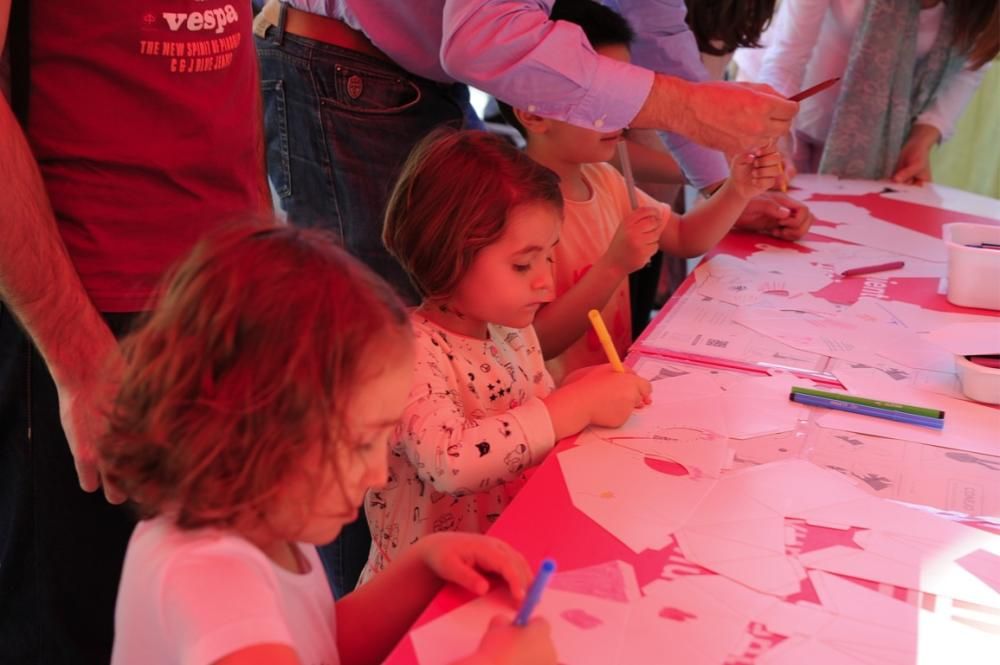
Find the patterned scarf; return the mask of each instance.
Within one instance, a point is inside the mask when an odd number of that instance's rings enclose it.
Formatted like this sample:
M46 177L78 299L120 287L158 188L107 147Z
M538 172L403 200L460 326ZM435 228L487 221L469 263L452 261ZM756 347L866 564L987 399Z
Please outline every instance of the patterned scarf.
M869 0L858 32L855 36L818 171L851 178L878 179L890 177L915 118L929 106L945 82L965 65L966 58L952 49L953 15L949 5L945 5L940 29L931 50L917 62L915 54L920 6L919 0Z

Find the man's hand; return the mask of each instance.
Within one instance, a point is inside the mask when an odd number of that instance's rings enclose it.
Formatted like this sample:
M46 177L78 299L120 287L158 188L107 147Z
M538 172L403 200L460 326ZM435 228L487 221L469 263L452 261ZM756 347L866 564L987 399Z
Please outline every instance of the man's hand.
M735 224L735 228L761 233L785 240L793 241L802 238L807 232L815 219L806 205L793 198L781 193L771 191L759 195L750 200L742 214Z
M57 381L61 421L74 462L81 488L91 493L102 487L106 498L111 504L120 504L128 497L101 475L97 451L97 441L107 431L108 419L119 383L123 366L121 355L112 337L112 347L94 354L95 369L87 379L75 382L72 386Z
M787 100L768 85L747 83L719 83L713 82L691 83L657 73L650 95L631 125L637 127L653 127L678 133L696 142L729 154L751 152L768 144L787 133L798 110L798 104Z

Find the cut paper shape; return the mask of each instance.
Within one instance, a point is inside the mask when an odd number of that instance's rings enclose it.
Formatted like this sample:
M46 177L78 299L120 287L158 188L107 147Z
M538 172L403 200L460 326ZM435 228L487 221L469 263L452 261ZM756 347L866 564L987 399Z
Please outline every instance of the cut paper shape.
M1000 455L1000 410L972 402L929 393L898 385L882 373L871 369L842 368L835 371L838 379L852 393L878 399L884 397L890 401L931 407L945 412L944 427L939 430L849 413L830 411L819 416L815 422L821 427L921 443L974 453Z
M863 364L875 364L887 358L913 368L954 373L954 357L916 333L900 325L888 325L869 320L860 319L848 311L833 317L796 313L743 309L736 317L737 322L760 334L766 335L797 349Z
M653 383L652 407L635 411L622 426L616 429L593 428L598 435L606 439L645 438L675 438L678 431L688 430L701 433L704 438L715 436L743 439L794 430L808 413L805 407L787 400L791 386L802 381L787 375L755 377L701 373L692 373L685 376Z
M996 591L1000 594L1000 555L982 549L978 549L960 558L956 559L956 563Z
M589 567L563 571L551 578L547 588L590 595L596 597L623 603L632 602L641 596L634 570L630 565L622 561L613 561Z
M862 481L860 487L881 497L977 516L1000 516L1000 457L942 448L919 443L888 439L849 432L817 428L810 433L809 446L803 456L816 464ZM755 461L761 463L778 459L782 454L773 446L760 445L761 453L771 447L770 456L758 454Z
M619 652L632 604L591 595L565 591L553 588L562 573L554 573L533 614L547 618L550 625L552 637L560 662L566 665L584 665L595 662L608 663L619 663ZM492 618L499 614L514 617L513 602L506 589L497 589L412 630L410 636L420 665L445 665L472 654L478 646ZM581 571L570 571L579 577Z
M941 517L927 511L868 496L805 510L792 510L791 515L811 523L842 522L865 530L854 533L853 539L858 548L840 545L798 554L799 561L808 568L814 568L1000 608L1000 594L955 562L959 559L980 549L1000 554L1000 537Z
M619 663L638 665L661 663L669 656L669 661L691 665L707 665L725 662L730 655L743 652L751 640L744 617L708 594L690 594L690 585L680 580L672 582L657 580L643 587L644 597L632 606L632 611L623 641ZM697 575L692 577L718 577Z
M570 609L561 613L560 617L572 625L579 628L586 630L602 625L603 623L600 618L594 616L581 609Z
M676 298L672 305L656 324L645 331L633 350L652 354L663 353L673 359L704 364L706 359L719 367L771 367L790 368L818 372L826 365L827 357L804 352L761 334L750 332L735 320L735 315L743 310L729 304L707 299L695 294L685 294ZM806 302L806 295L787 300L790 309L803 309L797 302Z
M644 456L600 440L592 440L586 444L558 453L558 458L572 503L579 510L635 552L641 552L646 549L661 549L671 542L671 533L681 526L717 481L709 477L673 476L657 472L647 466Z
M904 259L905 265L901 268L880 272L876 275L881 278L942 278L946 273L946 265L939 262L927 261L913 257L902 257L897 253L881 249L837 242L827 242L808 240L799 242L813 251L805 256L807 260L825 268L837 275L853 268L884 264ZM755 256L751 256L748 260L755 262Z
M848 202L836 201L811 201L808 206L817 219L829 224L815 224L810 232L843 241L880 249L924 260L944 263L947 259L947 253L943 242L939 239L875 217L866 209Z
M918 566L902 564L899 560L860 549L849 548L844 546L835 546L798 555L799 560L806 568L824 570L832 573L889 584L993 607L1000 607L1000 595L972 574L951 562L934 567L932 571L922 571Z
M798 506L815 508L865 495L853 481L802 460L790 460L748 468L721 479L699 505L675 536L684 555L690 561L759 591L781 596L796 593L806 575L802 566L786 552L784 518L789 511Z
M739 306L751 305L758 302L768 293L777 293L787 297L820 290L830 283L832 277L823 270L808 264L790 262L780 266L772 265L765 267L728 255L716 255L701 263L695 271L698 294Z
M660 459L684 465L690 475L718 478L723 470L732 466L733 450L728 447L728 439L714 434L692 429L675 428L670 430L662 430L657 438L638 438L627 435L618 435L612 430L603 430L582 435L577 441L578 445L585 445L596 438L645 456L647 465L653 460Z

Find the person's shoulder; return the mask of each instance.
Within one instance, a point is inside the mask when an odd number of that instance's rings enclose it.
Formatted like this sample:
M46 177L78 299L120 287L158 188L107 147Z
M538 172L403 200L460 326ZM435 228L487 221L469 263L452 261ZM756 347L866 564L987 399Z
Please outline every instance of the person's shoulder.
M517 353L533 354L536 350L540 352L540 343L533 325L522 328L516 328L493 324L489 324L490 338L496 343L499 343Z
M130 551L134 549L136 554L144 558L155 568L165 570L194 562L209 564L214 561L229 561L240 559L255 567L265 570L269 568L266 556L250 542L236 534L223 530L211 528L181 529L167 518L159 517L139 524L130 544Z
M605 162L583 164L583 172L586 177L592 180L597 180L611 184L619 184L624 185L624 177L612 164Z

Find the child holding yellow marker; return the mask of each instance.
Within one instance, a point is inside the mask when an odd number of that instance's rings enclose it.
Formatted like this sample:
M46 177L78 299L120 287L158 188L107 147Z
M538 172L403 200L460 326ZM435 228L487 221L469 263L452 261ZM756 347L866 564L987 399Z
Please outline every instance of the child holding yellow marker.
M383 235L387 248L402 263L424 300L411 316L417 350L415 379L399 427L391 441L388 485L367 495L366 511L374 543L361 583L380 575L387 564L427 535L438 531L486 531L523 485L525 470L540 463L558 440L574 435L589 425L618 426L649 400L651 385L633 373L616 371L606 363L578 374L556 388L546 368L532 323L540 306L555 297L551 260L562 222L562 198L556 176L502 139L484 132L437 133L412 153L390 198Z

